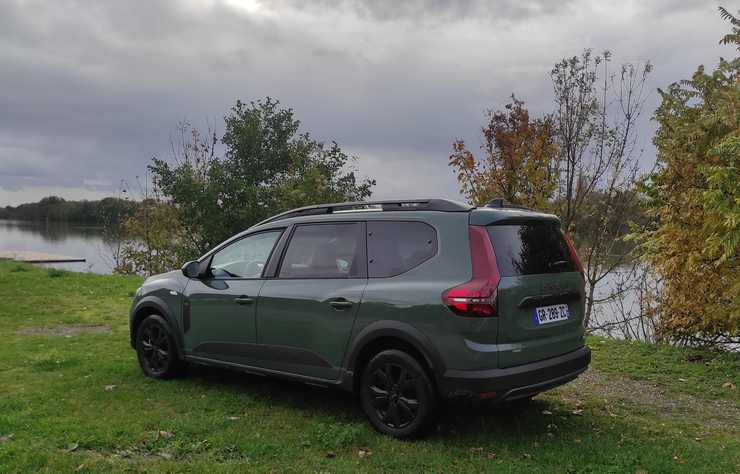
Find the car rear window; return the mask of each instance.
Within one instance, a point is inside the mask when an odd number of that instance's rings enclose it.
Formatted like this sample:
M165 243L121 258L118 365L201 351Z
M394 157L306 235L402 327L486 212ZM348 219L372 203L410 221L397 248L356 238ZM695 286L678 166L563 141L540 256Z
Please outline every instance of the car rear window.
M414 268L429 259L437 253L437 236L434 228L422 222L398 221L367 221L368 268L369 278L385 278L395 276Z
M495 252L498 269L502 276L512 276L568 272L577 271L559 226L555 224L538 223L527 223L496 225L488 226L488 230Z

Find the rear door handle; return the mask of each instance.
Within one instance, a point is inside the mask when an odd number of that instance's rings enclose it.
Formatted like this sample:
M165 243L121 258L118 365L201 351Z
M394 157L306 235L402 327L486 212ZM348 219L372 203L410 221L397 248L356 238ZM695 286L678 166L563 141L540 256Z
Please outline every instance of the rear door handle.
M242 305L250 304L254 301L253 298L251 298L245 295L241 295L241 296L235 298L234 301L236 303Z
M354 305L353 304L352 302L343 298L339 298L329 302L329 305L338 310L341 310L350 308Z

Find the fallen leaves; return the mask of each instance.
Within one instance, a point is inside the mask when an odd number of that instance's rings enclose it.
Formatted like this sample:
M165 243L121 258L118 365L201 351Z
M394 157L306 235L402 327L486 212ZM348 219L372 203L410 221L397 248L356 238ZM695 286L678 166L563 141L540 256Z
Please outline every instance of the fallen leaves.
M0 444L4 444L10 441L14 436L14 434L12 433L6 435L0 436Z
M157 437L165 439L169 439L173 437L174 435L173 433L168 431L161 430L157 432Z
M542 415L552 415L553 413L551 411L547 410L542 410Z
M731 390L735 390L736 389L736 385L731 382L726 382L722 384L722 388L726 388Z
M111 384L112 385L107 385L104 387L105 391L113 391L116 387L117 389L117 385Z
M79 447L79 443L73 443L69 445L68 446L65 450L65 452L70 453L76 451Z
M368 448L359 448L357 453L360 458L363 458L368 456L372 454L372 451Z

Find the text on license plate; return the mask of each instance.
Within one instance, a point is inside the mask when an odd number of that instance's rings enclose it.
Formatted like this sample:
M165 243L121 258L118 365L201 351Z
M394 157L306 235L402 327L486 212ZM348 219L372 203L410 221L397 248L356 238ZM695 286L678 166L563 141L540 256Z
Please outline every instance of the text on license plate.
M535 308L534 315L534 320L536 324L545 324L558 321L567 320L569 316L568 304L556 304L558 305L553 305Z

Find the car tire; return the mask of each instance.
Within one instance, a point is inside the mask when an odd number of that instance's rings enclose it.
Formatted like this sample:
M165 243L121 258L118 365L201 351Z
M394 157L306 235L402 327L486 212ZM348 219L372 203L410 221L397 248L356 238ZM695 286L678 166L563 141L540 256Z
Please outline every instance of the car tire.
M360 386L360 396L363 409L374 428L384 434L399 438L411 438L423 435L430 429L436 420L438 401L437 393L429 376L419 362L412 356L400 350L385 350L374 356L364 368Z
M169 325L163 317L157 314L146 317L137 329L135 343L139 363L143 372L150 377L160 379L168 379L173 378L181 374L186 364L180 358L176 342Z

